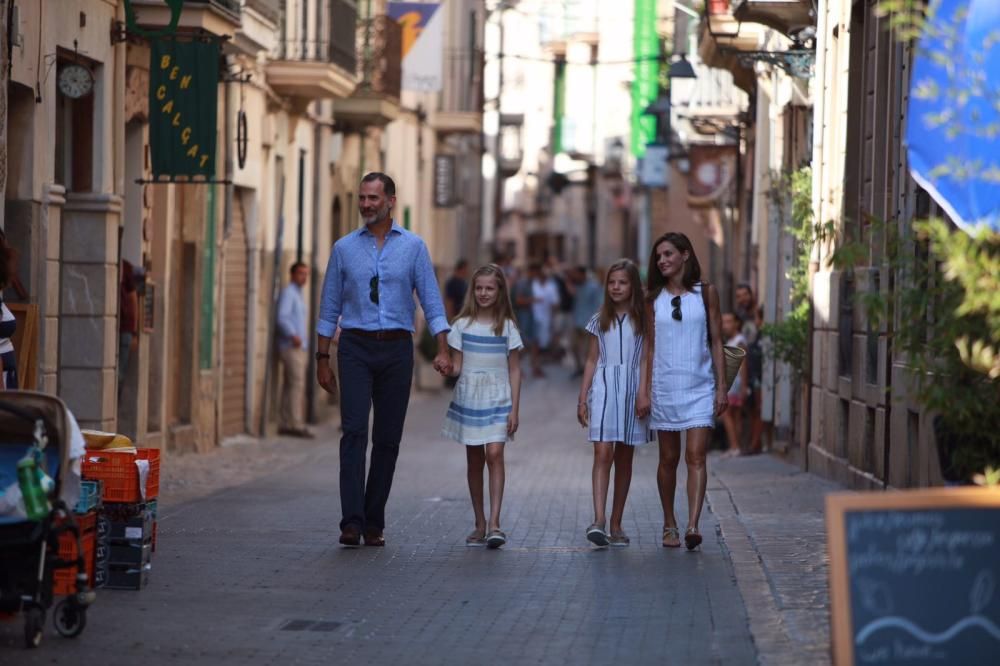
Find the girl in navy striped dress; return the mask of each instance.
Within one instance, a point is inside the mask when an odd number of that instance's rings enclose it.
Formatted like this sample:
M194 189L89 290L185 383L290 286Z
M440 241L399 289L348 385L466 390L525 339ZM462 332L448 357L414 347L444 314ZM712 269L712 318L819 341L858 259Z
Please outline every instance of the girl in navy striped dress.
M637 266L630 260L620 260L609 268L606 279L604 301L600 311L593 316L585 330L592 334L578 404L578 420L583 427L589 427L589 440L595 445L592 479L595 520L587 529L586 538L597 546L629 546L629 539L621 525L626 500L631 480L634 447L650 440L646 419L650 411L649 399L639 400L639 387L643 385L645 373L643 333L646 323L646 312L640 275ZM615 482L609 533L605 528L605 512L612 463L615 469Z
M520 385L521 381L520 354L523 344L516 324L505 277L501 268L492 263L476 269L472 277L472 288L467 291L465 302L448 335L453 367L453 376L459 376L446 417L443 435L466 445L468 481L475 519L475 528L466 540L466 545L498 548L506 542L506 536L500 529L500 514L505 480L504 444L517 431ZM483 473L486 465L489 469L490 517L486 522L483 498Z

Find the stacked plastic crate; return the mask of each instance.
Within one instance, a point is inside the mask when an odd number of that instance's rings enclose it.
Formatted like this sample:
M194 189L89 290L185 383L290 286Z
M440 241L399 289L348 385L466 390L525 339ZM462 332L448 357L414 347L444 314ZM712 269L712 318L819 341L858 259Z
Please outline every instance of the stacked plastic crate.
M97 587L96 561L95 557L97 542L97 526L101 504L101 481L82 481L80 497L73 510L75 520L79 530L79 542L74 535L67 533L60 536L58 542L58 557L64 560L76 560L78 553L78 543L81 548L90 587ZM53 594L57 596L69 596L77 593L76 584L77 567L57 569L53 572Z
M103 481L101 518L96 528L95 569L97 585L112 589L141 589L148 583L155 532L156 506L159 484L160 450L139 448L134 453L123 451L88 450L82 469L84 479Z

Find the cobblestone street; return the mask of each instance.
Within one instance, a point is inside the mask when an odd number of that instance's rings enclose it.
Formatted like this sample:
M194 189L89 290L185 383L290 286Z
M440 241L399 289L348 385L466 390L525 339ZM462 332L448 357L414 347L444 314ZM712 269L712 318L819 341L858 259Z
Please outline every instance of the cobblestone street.
M340 663L461 664L502 659L511 663L748 664L816 664L828 661L828 624L822 494L836 487L768 456L721 461L713 455L701 553L660 547L661 512L655 486L656 447L648 446L637 455L625 526L633 541L629 549L593 550L583 537L591 518L590 483L591 450L573 416L577 386L556 369L549 380L527 382L522 398L521 431L507 452L508 469L503 524L510 541L500 552L465 548L462 540L471 527L462 447L438 437L448 394L415 393L388 511L387 548L347 550L338 547L337 427L325 426L313 443L271 442L228 447L202 459L181 458L166 476L160 510L159 539L149 586L141 592L101 591L84 634L74 641L59 638L50 627L40 651L22 650L20 622L0 624L0 664L323 664ZM216 468L222 490L208 492ZM686 516L683 494L678 492L678 516ZM191 469L187 484L176 472Z

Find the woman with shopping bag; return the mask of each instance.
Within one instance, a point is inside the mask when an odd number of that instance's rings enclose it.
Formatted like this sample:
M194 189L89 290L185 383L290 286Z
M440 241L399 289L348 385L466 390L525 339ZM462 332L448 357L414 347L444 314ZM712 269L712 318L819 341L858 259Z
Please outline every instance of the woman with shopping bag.
M659 448L657 479L664 515L662 546L675 548L681 545L680 532L674 512L674 498L681 445L681 433L686 433L688 521L684 536L685 546L692 551L703 542L698 526L707 483L706 454L715 420L728 406L725 357L721 329L721 316L718 292L714 287L701 281L701 268L690 241L684 234L668 232L655 241L649 261L647 280L648 333L646 337L647 384L640 389L640 403L650 405L650 429L656 432Z

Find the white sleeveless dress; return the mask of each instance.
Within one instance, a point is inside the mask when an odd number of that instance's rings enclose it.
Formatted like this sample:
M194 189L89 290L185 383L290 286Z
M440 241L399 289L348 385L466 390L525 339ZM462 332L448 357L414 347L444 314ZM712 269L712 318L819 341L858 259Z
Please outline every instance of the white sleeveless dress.
M705 308L700 285L696 285L693 292L686 292L681 297L681 321L673 320L671 300L675 297L664 289L654 302L655 332L654 339L650 430L679 431L703 427L715 427L714 407L715 381L711 356L708 346Z

